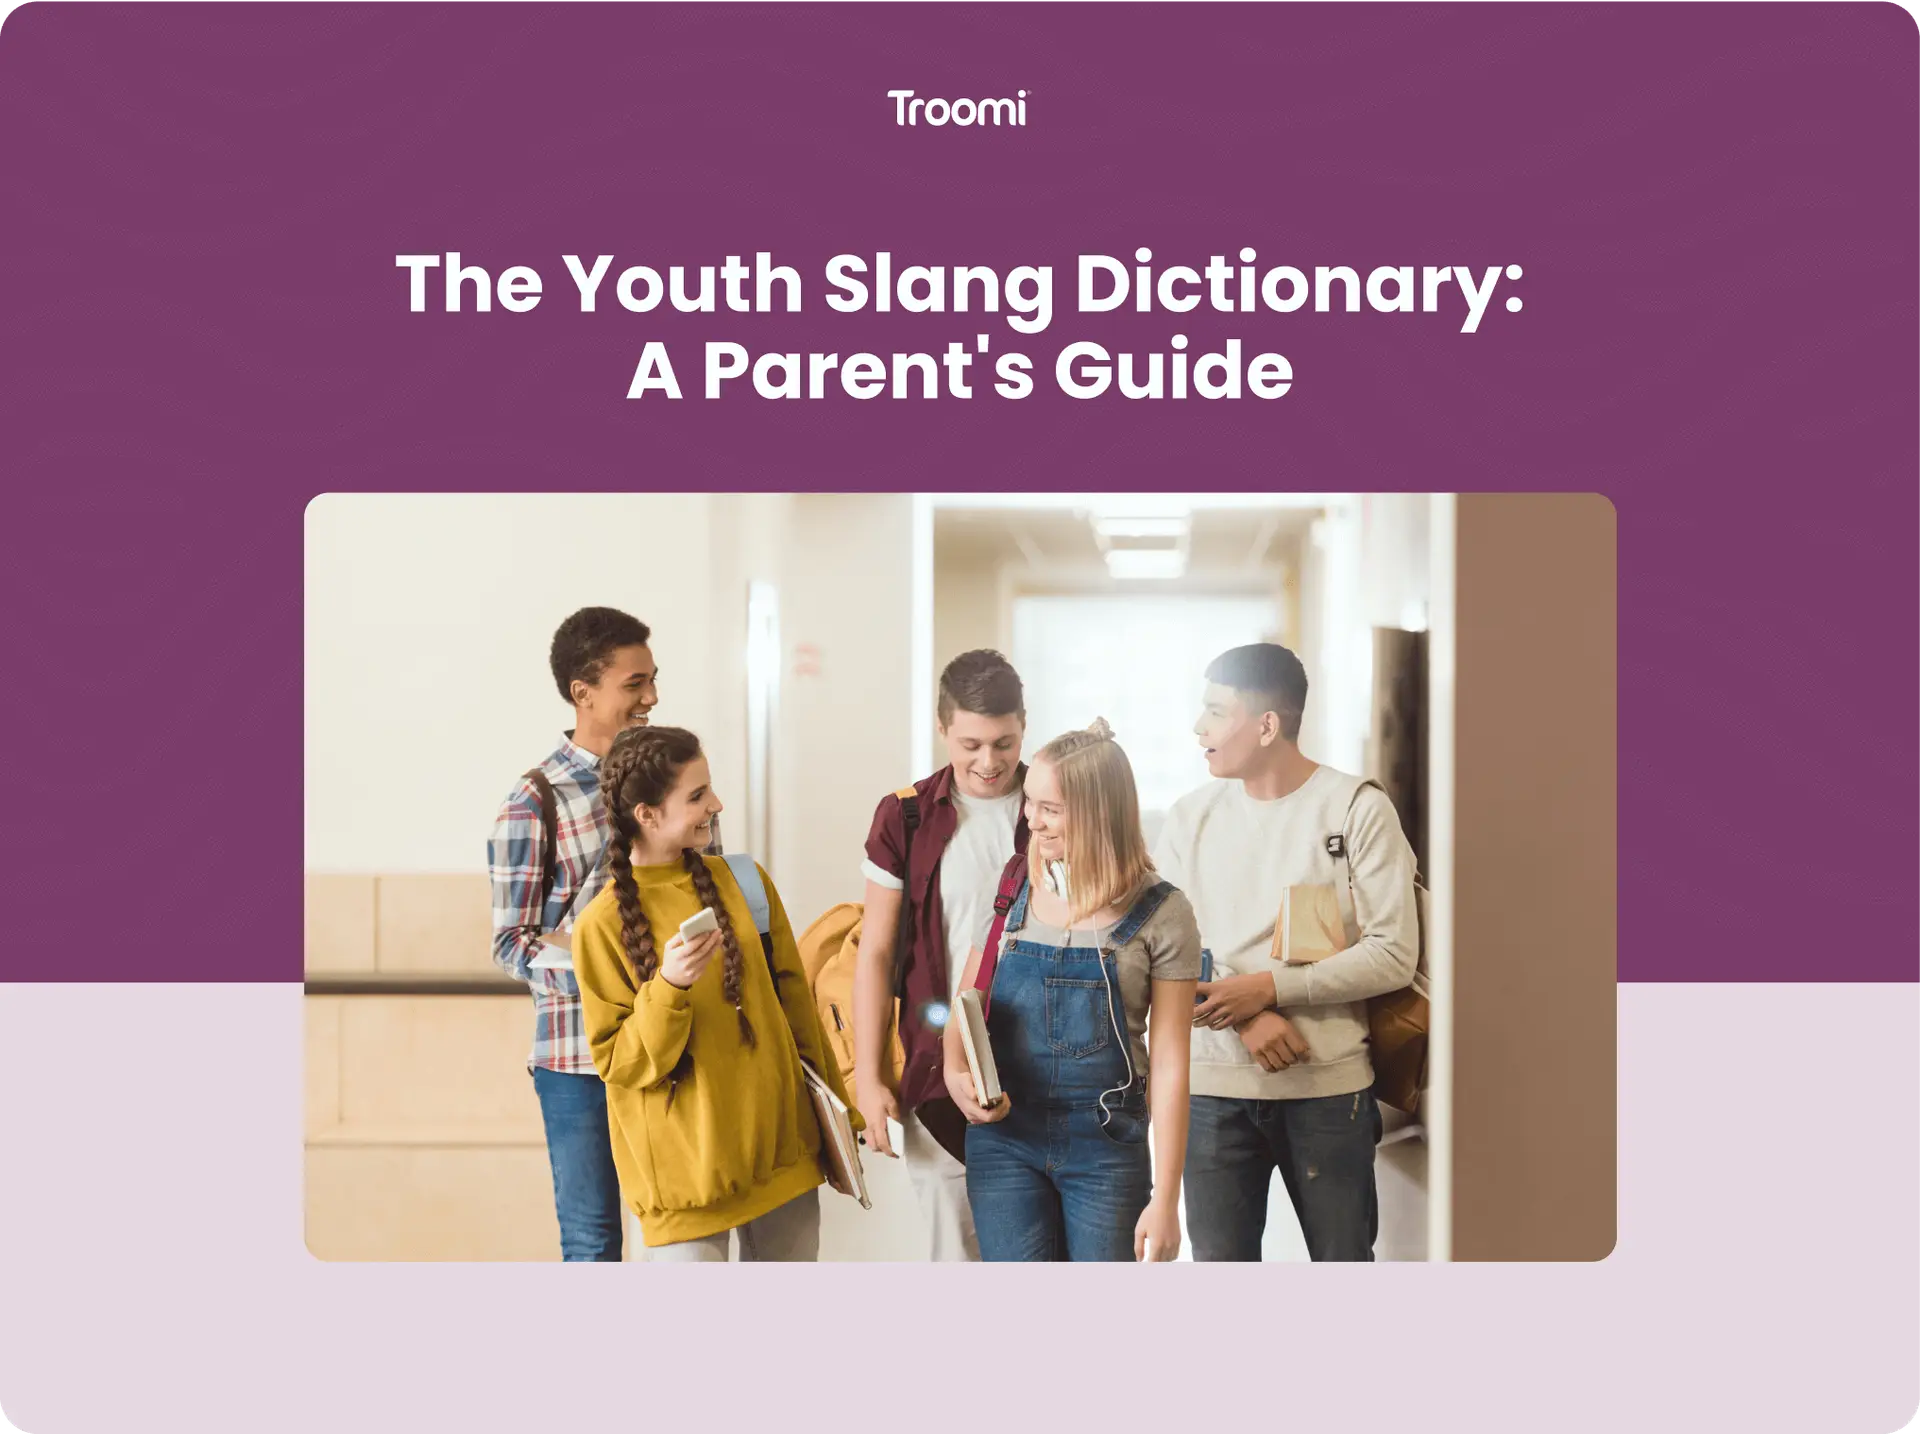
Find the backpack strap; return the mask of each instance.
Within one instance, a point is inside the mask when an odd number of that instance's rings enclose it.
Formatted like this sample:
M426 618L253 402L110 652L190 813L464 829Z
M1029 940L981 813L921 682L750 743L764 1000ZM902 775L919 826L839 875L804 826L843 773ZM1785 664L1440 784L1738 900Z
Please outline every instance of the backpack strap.
M537 767L525 773L523 779L532 787L539 804L542 826L542 836L540 866L542 919L556 883L558 862L557 843L558 815L557 800L553 787L541 768Z
M919 796L916 787L908 785L893 793L901 806L903 821L902 897L894 950L894 996L896 1000L903 999L911 949L912 920L911 873L911 854L914 835L920 822Z
M1025 854L1016 854L1004 868L993 904L994 917L989 930L974 985L980 993L983 1017L990 1009L991 989L1000 946L1010 913L1027 883L1028 862Z
M1361 791L1369 787L1376 788L1389 797L1382 783L1370 778L1356 779L1349 795L1341 831L1325 837L1325 850L1345 872L1344 897L1340 885L1336 883L1336 898L1343 904L1342 921L1349 920L1357 937L1361 932L1351 861L1350 842L1347 832L1351 825L1351 813ZM1417 869L1414 878L1414 908L1417 930L1416 943L1416 980L1425 980L1428 970L1428 932L1429 926L1428 893Z
M1350 840L1346 832L1351 825L1351 813L1361 791L1369 787L1380 788L1380 784L1369 778L1351 778L1343 813L1340 831L1328 834L1324 840L1324 847L1329 856L1344 871L1345 883L1336 883L1336 897L1342 907L1342 918L1357 937L1360 927L1350 854Z
M1147 886L1135 900L1120 922L1109 934L1104 948L1107 954L1112 954L1131 941L1139 931L1158 911L1175 889L1170 882L1160 880Z
M724 859L750 909L771 972L773 968L773 947L770 902L756 862L749 853L728 853Z

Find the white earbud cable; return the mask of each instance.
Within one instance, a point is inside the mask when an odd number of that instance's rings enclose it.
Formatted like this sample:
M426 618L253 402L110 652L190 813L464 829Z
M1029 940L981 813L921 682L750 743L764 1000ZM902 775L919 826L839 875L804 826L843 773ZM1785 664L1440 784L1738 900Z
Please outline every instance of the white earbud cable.
M1118 952L1106 953L1105 940L1096 924L1096 950L1099 956L1104 986L1109 996L1109 1009L1110 1023L1123 1054L1127 1076L1126 1085L1105 1090L1098 1099L1098 1106L1109 1121L1114 1113L1106 1105L1107 1100L1117 1094L1124 1095L1130 1092L1135 1079L1130 1050L1130 1041L1117 1019L1120 999L1115 987L1115 982L1107 976L1107 956L1111 953L1117 976Z
M1105 1120L1111 1120L1113 1113L1105 1104L1112 1096L1128 1094L1135 1081L1135 1071L1131 1060L1130 1041L1118 1018L1121 1002L1116 980L1108 976L1107 957L1112 956L1117 977L1118 952L1106 952L1106 934L1095 922L1096 953L1100 966L1104 991L1108 994L1110 1026L1123 1054L1127 1075L1126 1084L1104 1090L1096 1102ZM1067 906L1066 945L1072 946L1073 913L1066 862L1049 862L1046 873L1049 887Z

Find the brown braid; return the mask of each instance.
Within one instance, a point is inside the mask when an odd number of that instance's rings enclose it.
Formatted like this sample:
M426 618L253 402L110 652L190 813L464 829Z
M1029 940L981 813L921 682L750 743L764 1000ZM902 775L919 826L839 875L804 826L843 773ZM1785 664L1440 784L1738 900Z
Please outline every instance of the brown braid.
M658 958L650 927L642 911L637 882L632 873L631 853L633 820L629 808L623 823L614 819L610 810L609 820L612 833L607 850L607 859L621 919L621 932L624 949L633 968L636 984L642 984L653 977L658 968Z
M601 788L610 831L606 857L620 915L623 945L639 985L651 979L659 969L658 951L640 902L638 884L632 873L632 846L639 833L634 807L660 805L672 791L683 769L702 754L697 736L681 728L643 727L624 730L615 739L600 768ZM757 1041L742 1007L743 964L739 943L716 884L700 853L688 849L681 856L699 899L716 912L724 946L723 989L725 999L735 1007L743 1042L751 1048Z
M689 850L683 852L683 862L691 877L697 895L703 904L715 910L724 947L723 990L725 998L736 1010L743 1042L750 1047L756 1046L755 1034L742 1006L743 959L740 946L726 907L704 857L699 853Z

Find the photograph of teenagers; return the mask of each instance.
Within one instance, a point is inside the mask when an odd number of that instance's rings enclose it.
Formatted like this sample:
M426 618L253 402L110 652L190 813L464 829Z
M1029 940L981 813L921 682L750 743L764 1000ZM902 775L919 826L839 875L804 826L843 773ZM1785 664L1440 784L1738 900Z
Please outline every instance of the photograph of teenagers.
M1584 494L326 494L307 510L306 1239L321 1260L1330 1262L1602 1259L1614 1243L1614 511ZM523 533L565 531L579 550L502 611L495 556ZM486 696L424 763L394 764L417 713L460 687Z

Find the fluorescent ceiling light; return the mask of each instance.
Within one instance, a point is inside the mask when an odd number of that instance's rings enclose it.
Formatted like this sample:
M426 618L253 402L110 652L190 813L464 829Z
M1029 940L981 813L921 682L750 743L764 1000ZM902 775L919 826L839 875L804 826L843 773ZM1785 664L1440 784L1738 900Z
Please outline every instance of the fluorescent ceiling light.
M1118 519L1161 518L1187 520L1193 509L1185 496L1176 494L1118 494L1092 498L1085 506L1095 519L1113 518Z
M1091 521L1096 534L1105 539L1163 539L1178 540L1187 536L1191 525L1189 518L1181 516L1095 516Z
M1187 554L1179 548L1167 549L1113 549L1106 552L1104 558L1112 577L1122 580L1141 579L1168 580L1183 577L1187 568Z

